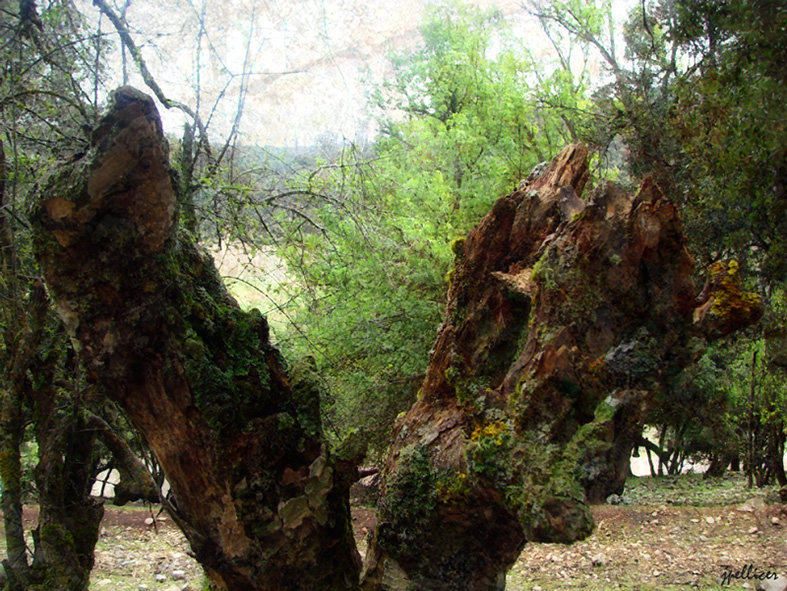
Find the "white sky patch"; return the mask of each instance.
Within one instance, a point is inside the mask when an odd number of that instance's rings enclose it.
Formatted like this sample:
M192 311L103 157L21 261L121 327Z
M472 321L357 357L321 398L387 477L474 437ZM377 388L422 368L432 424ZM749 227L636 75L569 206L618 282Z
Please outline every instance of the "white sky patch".
M375 126L365 108L368 91L392 72L386 57L390 52L414 49L420 41L419 25L429 0L209 0L205 0L205 30L200 43L200 68L197 72L197 43L203 0L133 0L126 14L132 33L158 83L168 97L196 108L199 100L199 110L204 121L209 121L214 141L221 142L230 131L235 117L248 45L248 89L240 130L243 141L264 145L294 146L311 144L326 133L353 141L373 135ZM482 8L498 7L517 35L546 60L551 49L518 0L478 0L471 3ZM175 136L181 136L185 117L177 110L160 108L166 131ZM116 49L111 60L115 70L110 87L122 84L118 36L112 35ZM88 0L78 0L78 6L97 28L99 15ZM637 0L622 0L615 3L615 16L620 20ZM134 66L129 64L129 83L149 93ZM114 32L105 17L100 26L105 34Z

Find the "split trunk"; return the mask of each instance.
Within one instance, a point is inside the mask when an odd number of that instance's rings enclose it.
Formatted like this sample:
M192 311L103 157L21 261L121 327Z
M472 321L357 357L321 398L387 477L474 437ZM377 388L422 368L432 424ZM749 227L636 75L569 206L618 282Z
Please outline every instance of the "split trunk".
M736 265L718 264L701 294L690 279L695 265L687 251L676 209L649 180L634 198L609 183L581 200L587 177L587 150L573 145L513 194L500 199L467 239L456 244L448 307L417 403L397 424L386 468L377 529L370 546L362 584L366 590L501 590L507 569L527 541L572 542L590 534L594 525L587 505L621 490L646 409L656 389L669 387L670 378L702 353L705 342L756 319L761 311L756 297L741 292ZM266 320L256 312L243 313L224 289L210 260L177 225L177 198L160 121L150 98L126 87L113 94L111 108L93 135L93 148L70 161L44 186L36 216L36 252L60 315L78 346L91 380L102 384L147 439L175 492L170 510L216 587L235 591L355 589L358 585L359 563L351 533L347 493L356 468L330 455L320 433L319 400L307 381L294 381L269 341Z
M318 417L319 401L313 390L293 388L278 351L270 345L267 322L257 311L243 312L223 287L210 258L196 246L187 231L178 232L177 184L168 163L168 149L153 100L132 88L122 88L112 95L110 109L93 133L91 149L67 162L44 186L35 216L36 254L59 313L79 349L90 380L102 385L144 436L166 474L174 495L170 510L216 589L237 591L336 590L357 588L360 565L350 527L348 493L354 467L333 458L322 439Z
M539 174L535 173L512 194L499 200L466 240L456 244L447 309L417 402L397 424L385 468L377 528L367 556L363 585L365 590L490 591L505 587L505 574L527 541L569 543L590 535L594 525L588 506L622 490L628 472L631 449L640 437L647 408L656 390L670 387L671 378L701 355L707 338L715 338L757 319L762 312L756 295L742 293L735 263L715 265L712 279L700 295L692 280L694 261L688 253L677 210L652 181L646 180L635 197L612 184L601 185L585 201L581 197L588 179L587 149L571 145Z

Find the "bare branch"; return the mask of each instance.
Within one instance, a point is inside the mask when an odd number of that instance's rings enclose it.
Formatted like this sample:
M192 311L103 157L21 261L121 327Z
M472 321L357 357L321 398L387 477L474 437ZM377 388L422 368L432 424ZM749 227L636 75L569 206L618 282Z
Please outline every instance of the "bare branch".
M175 108L183 112L192 118L200 132L202 138L207 138L207 131L198 114L185 104L172 100L166 96L151 73L140 51L130 34L127 27L122 20L104 0L93 0L93 4L111 21L122 42L123 46L127 48L138 68L145 83L155 95L158 100L168 109Z
M159 502L162 496L158 486L146 466L136 455L125 440L119 436L113 428L102 418L92 413L86 413L86 426L104 443L118 463L118 468L122 474L121 481L116 487L116 504L124 504L130 500L143 499L153 502ZM130 478L131 482L125 481L124 477Z

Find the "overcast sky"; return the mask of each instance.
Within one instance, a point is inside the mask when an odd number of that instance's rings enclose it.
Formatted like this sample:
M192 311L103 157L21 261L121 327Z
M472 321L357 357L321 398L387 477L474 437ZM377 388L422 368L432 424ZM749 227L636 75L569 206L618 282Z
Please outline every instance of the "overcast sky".
M386 57L390 52L414 48L420 40L418 28L429 0L131 0L126 17L149 66L167 96L199 109L205 121L213 114L210 125L218 137L228 132L238 105L238 90L246 59L246 70L252 72L248 82L249 90L243 109L241 132L245 143L287 146L311 144L323 134L357 140L374 133L374 125L365 112L366 94L372 83L379 83L389 71ZM526 35L534 33L519 0L476 0L470 3L480 7L495 6ZM161 112L167 131L180 136L184 119L176 111ZM98 16L88 0L81 0L80 7L98 28ZM146 90L132 67L129 83ZM112 33L111 25L104 17L100 24L103 33ZM204 9L204 31L198 44L200 15ZM111 84L118 85L123 81L119 68ZM215 112L213 108L219 95L224 96Z

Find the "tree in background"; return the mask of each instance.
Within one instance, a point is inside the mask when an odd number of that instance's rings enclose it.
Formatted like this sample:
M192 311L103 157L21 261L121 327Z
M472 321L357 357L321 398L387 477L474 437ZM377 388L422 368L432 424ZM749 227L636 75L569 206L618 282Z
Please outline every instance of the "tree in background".
M668 0L640 4L632 10L619 38L609 2L530 1L529 8L553 39L561 35L584 40L604 66L607 81L594 92L593 114L582 138L612 155L622 147L625 165L622 179L637 179L649 173L681 208L693 254L706 266L721 258L734 258L766 305L762 336L767 344L757 363L779 383L784 335L784 317L774 302L782 297L785 275L783 245L785 230L784 188L785 158L778 107L785 101L783 36L778 35L787 17L784 9L769 2ZM673 405L655 412L661 418L684 416L687 421L682 428L670 420L661 424L661 432L675 443L684 429L698 433L720 418L696 413L695 400L679 410ZM785 427L774 408L766 412L754 411L752 417L767 417L772 437L760 438L774 464ZM705 384L701 389L717 399L727 387L710 373L684 377L684 384ZM758 379L756 389L771 381ZM780 400L782 395L774 393L769 400ZM775 477L780 470L767 471Z
M787 22L787 10L773 3L735 1L721 3L687 0L661 3L653 9L653 28L663 30L685 65L674 83L673 97L664 124L678 144L682 167L675 173L694 250L702 260L721 256L734 257L752 279L767 309L760 332L748 337L756 346L734 356L749 370L737 373L747 375L745 390L736 385L733 390L749 392L737 398L745 402L746 465L751 479L759 486L774 479L785 485L783 460L785 439L783 370L785 309L783 305L785 273L784 238L787 227L785 185L787 158L783 140L783 127L777 114L787 98L785 59L787 55L782 30Z
M86 590L103 508L89 496L93 482L113 453L118 458L114 463L125 475L118 487L129 498L159 499L157 486L116 428L117 411L96 388L89 388L62 323L55 314L32 253L32 235L26 213L31 194L56 164L61 151L86 149L96 116L95 102L102 91L104 40L91 34L82 16L68 3L23 1L5 4L0 14L0 53L3 58L0 73L0 323L0 475L3 487L4 530L8 555L3 564L3 586L10 591L27 589ZM22 521L22 502L30 500L39 503L39 517L29 545ZM26 444L33 450L30 471L23 469L21 450Z
M0 435L4 525L8 557L3 564L5 588L14 591L26 589L86 590L103 508L88 497L95 448L93 435L86 433L83 412L91 407L90 394L81 387L80 375L63 330L51 312L49 301L32 256L30 229L24 214L26 199L42 171L52 164L57 148L85 145L84 127L93 123L92 91L101 81L96 66L96 47L79 15L61 2L48 3L39 10L35 2L6 3L0 15L2 67L0 77L0 243L3 267L0 271L1 311ZM32 533L32 551L28 547L22 522L23 480L20 450L26 437L38 444L34 481L40 509L38 524Z
M583 104L584 86L572 78L544 75L531 55L518 48L497 12L480 12L467 6L442 6L431 10L422 27L423 46L414 53L391 57L395 76L372 94L372 105L378 114L383 135L365 152L349 145L295 185L316 197L306 219L299 215L283 223L282 253L295 280L287 288L302 305L294 319L302 332L291 346L301 355L311 351L331 393L329 414L340 432L363 425L377 429L373 439L378 451L384 449L394 416L412 403L421 380L444 303L446 278L454 256L451 243L474 224L497 196L508 193L539 163L547 159L574 137L581 118L578 108L552 109L544 102L541 83L548 77L550 92L560 93L575 106Z

